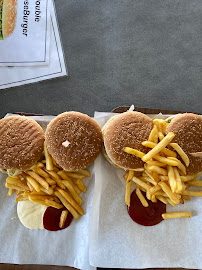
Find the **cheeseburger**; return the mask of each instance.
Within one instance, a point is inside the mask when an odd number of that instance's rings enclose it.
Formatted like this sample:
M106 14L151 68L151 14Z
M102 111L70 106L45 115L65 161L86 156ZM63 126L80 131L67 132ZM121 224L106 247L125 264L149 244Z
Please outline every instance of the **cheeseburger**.
M35 120L22 116L10 116L4 118L0 120L0 170L10 175L17 174L21 171L27 170L31 168L41 157L44 146L44 134L43 130L40 126Z
M102 129L104 145L103 146L103 153L105 158L113 165L117 167L121 168L125 170L134 170L143 167L144 163L141 159L133 155L124 152L125 147L128 147L136 149L142 152L147 153L148 149L142 145L142 142L148 140L151 131L153 127L153 123L152 119L142 113L138 112L131 111L116 115L110 118L103 127Z
M190 163L188 167L187 168L187 174L192 174L197 173L202 171L202 157L196 157L191 154L195 153L202 152L202 116L191 113L186 113L182 114L179 114L174 117L171 121L171 123L167 126L166 133L171 132L173 132L175 135L174 139L171 141L177 143L183 150L187 155L190 161Z
M5 38L6 38L12 34L15 28L16 19L17 15L17 0L0 0L0 40L2 40Z
M45 140L47 147L48 151L57 164L67 171L78 170L86 167L92 163L98 156L101 150L102 146L102 133L98 123L87 115L77 112L71 111L69 112L65 112L59 115L52 120L48 125L45 134Z

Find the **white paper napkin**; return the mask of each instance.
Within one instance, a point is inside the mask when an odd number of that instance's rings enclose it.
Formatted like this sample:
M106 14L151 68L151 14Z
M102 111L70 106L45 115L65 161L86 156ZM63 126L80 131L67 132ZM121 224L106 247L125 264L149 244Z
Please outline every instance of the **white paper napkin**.
M101 155L95 162L95 187L92 206L90 237L90 264L98 267L121 268L167 268L174 267L193 268L197 269L202 268L202 207L202 198L192 197L192 201L186 201L184 205L179 205L174 208L171 206L167 206L167 212L182 211L189 211L193 214L191 219L180 219L166 220L155 226L150 227L146 227L136 224L128 215L124 199L125 188L120 179L124 173L122 169L117 169L111 166ZM101 126L103 125L110 115L106 113L96 113L95 118Z
M8 189L5 188L5 183L6 175L0 173L0 212L1 216L0 229L0 263L29 264L63 265L85 270L92 270L96 268L90 266L89 261L89 230L93 189L94 187L94 171L93 166L90 165L91 177L84 179L84 182L87 187L87 191L81 195L83 201L82 208L84 209L85 215L81 217L77 221L73 220L72 224L66 229L55 232L44 230L31 230L24 227L20 222L17 216L15 198L15 194L8 198L7 195ZM34 119L45 129L47 124L54 116L35 116L37 117L30 117Z

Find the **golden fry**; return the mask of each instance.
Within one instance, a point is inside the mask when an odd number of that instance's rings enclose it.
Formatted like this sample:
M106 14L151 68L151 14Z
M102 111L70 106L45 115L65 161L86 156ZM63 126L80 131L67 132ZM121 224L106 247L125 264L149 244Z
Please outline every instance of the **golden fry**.
M78 195L75 190L70 181L66 180L61 181L63 182L63 183L67 188L73 197L76 202L80 205L82 204L82 200Z
M82 181L80 180L82 179L75 179L75 183L79 189L83 192L86 192L86 187Z
M46 162L46 169L49 170L53 170L53 161L50 155L46 146L46 144L44 144L44 151Z
M63 208L63 205L59 203L55 202L51 200L46 199L45 202L47 205L57 209L59 209Z
M142 181L136 177L133 177L132 180L134 182L140 186L141 186L147 190L148 190L152 187L151 186Z
M193 196L202 197L202 191L195 191L189 190L185 190L181 193L184 195Z
M67 219L68 211L67 210L63 210L60 217L59 227L62 228L64 227L66 219Z
M130 206L130 201L131 187L131 180L126 182L125 197L125 201L126 205Z
M157 172L158 174L165 175L165 177L168 173L167 170L164 169L160 167L153 165L151 166L149 166L148 169L153 172Z
M140 158L141 158L146 154L142 152L132 148L128 147L127 146L124 150L126 153L134 155Z
M65 171L68 176L72 178L79 179L84 179L86 176L76 173L73 172L69 172Z
M17 202L22 201L27 201L28 199L28 197L23 197L25 196L21 195L17 197L15 201Z
M76 220L77 219L79 218L79 215L72 205L61 195L59 191L55 191L55 194L59 199L62 203L73 216Z
M138 197L140 200L140 201L144 207L148 207L149 206L147 201L143 195L140 189L138 188L136 188L136 193Z
M62 182L62 181L59 176L55 171L50 171L46 170L51 176L60 188L65 189L65 187L63 183Z
M181 176L181 180L184 182L192 180L194 180L199 177L199 175L202 173L198 173L190 175Z
M158 143L158 130L155 124L151 132L150 133L148 141L156 143Z
M15 190L11 188L9 188L8 195L6 196L12 196L12 194L13 194Z
M165 148L161 150L160 153L163 153L167 156L173 157L177 157L177 154L173 151L172 151L169 149ZM147 147L149 148L153 148L157 146L157 143L154 143L149 141L146 141L142 142L142 145Z
M155 155L154 158L155 159L164 164L172 166L178 166L180 162L181 161L176 161L163 157L159 155Z
M49 184L40 176L36 173L32 171L27 171L27 175L28 174L33 178L43 187L47 190L49 189Z
M175 196L177 195L173 193L168 185L164 182L159 182L158 184L160 185L163 191L167 194L170 199L174 204L178 204L179 202L179 200L177 196Z
M187 167L188 167L190 162L188 157L181 147L176 143L170 143L170 145L177 151L175 152L179 152L178 153L184 162Z
M76 171L70 171L73 172L85 175L86 177L90 177L90 171L89 171L85 169L81 169Z
M80 215L84 215L84 212L82 208L77 203L67 192L62 189L58 188L59 193L69 202Z
M190 186L195 186L202 187L202 180L193 180L188 182Z
M143 161L146 162L150 159L152 158L168 145L172 140L175 136L176 135L172 132L170 132L156 145L158 146L156 146L145 155L142 158Z
M182 182L180 176L180 175L177 168L175 166L173 169L175 177L176 183L176 193L181 193L183 188Z
M37 192L40 192L40 186L38 182L39 181L37 181L33 178L30 176L28 175L26 176L27 182L30 184L29 187L32 192L31 188L32 186ZM31 187L30 186L31 184Z
M168 202L166 198L160 195L157 195L156 197L157 199L165 204L168 204Z
M187 212L174 212L170 213L166 213L162 214L162 218L164 219L179 218L190 218L191 216L191 214Z
M168 166L168 179L169 179L168 181L171 189L173 193L175 193L177 189L177 185L175 177L174 170L172 166Z
M150 193L152 194L162 189L161 188L159 185L157 185L151 188L150 189Z

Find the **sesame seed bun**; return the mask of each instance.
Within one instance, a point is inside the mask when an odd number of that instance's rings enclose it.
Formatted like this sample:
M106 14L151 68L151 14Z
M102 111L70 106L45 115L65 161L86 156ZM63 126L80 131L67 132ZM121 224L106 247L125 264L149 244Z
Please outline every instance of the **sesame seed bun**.
M42 129L39 124L35 121L29 118L22 116L10 116L4 118L0 120L0 169L4 171L4 170L11 169L24 170L28 169L36 163L40 158L43 150L44 142L44 133Z
M179 145L188 156L190 161L190 165L186 168L187 174L192 174L197 173L202 171L202 157L194 157L190 155L190 153L201 152L202 152L202 117L198 115L190 113L186 113L182 114L179 114L174 117L171 121L171 123L167 126L166 133L170 132L174 132L175 136L172 142L178 143Z
M78 170L86 167L93 163L98 156L101 150L102 144L102 135L101 130L97 122L93 119L88 116L88 115L77 112L72 111L70 112L65 112L59 115L51 121L47 127L45 134L45 140L48 150L50 154L56 162L59 165L65 170L69 171L74 170Z
M145 153L149 150L146 147L142 146L142 142L148 140L151 131L153 127L153 122L151 118L142 113L138 112L126 112L121 114L113 116L107 121L102 130L103 134L104 146L106 154L103 156L107 157L107 160L115 166L126 170L129 169L135 169L143 167L144 165L143 161L139 158L133 155L124 152L124 147L130 147L136 149Z
M17 13L17 0L3 0L3 5L2 22L2 27L3 37L6 38L12 34L15 28Z

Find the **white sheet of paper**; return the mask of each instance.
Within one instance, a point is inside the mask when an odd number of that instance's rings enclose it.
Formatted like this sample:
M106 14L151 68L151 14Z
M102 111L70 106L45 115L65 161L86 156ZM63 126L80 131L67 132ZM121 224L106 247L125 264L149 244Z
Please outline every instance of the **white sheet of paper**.
M51 0L51 37L50 60L50 66L36 67L0 67L0 89L3 89L7 88L36 82L44 80L50 79L67 75L67 72L65 64L64 56L61 43L58 26L54 6Z
M136 224L128 215L124 199L125 195L125 187L122 182L122 177L124 174L124 170L118 169L112 166L100 155L95 162L95 186L92 206L90 234L90 264L98 267L115 268L167 268L174 267L193 268L197 269L202 268L202 225L202 207L201 209L202 198L192 197L192 201L185 201L184 205L178 205L174 208L168 205L167 212L182 211L190 211L193 217L189 219L180 219L166 220L155 226L146 227ZM102 126L111 115L108 113L95 113L95 120Z
M42 1L42 0L33 1L23 0L17 0L17 16L15 28L12 34L8 37L3 40L0 40L0 49L1 53L0 60L0 66L35 66L48 65L50 53L49 54L50 42L50 7L51 1L49 0Z
M84 209L85 215L79 218L79 220L73 220L72 224L67 228L63 230L55 232L44 230L31 230L24 227L20 222L17 216L17 213L15 200L16 196L7 197L8 189L5 188L5 183L6 175L0 173L0 211L1 215L0 230L0 263L27 264L35 264L60 265L69 266L84 270L95 270L95 268L90 266L89 261L89 231L91 210L92 198L94 186L94 170L93 165L89 167L92 176L83 180L87 188L87 192L80 194L83 201L82 208ZM42 127L45 131L47 125L54 116L36 116L31 118L35 119Z

